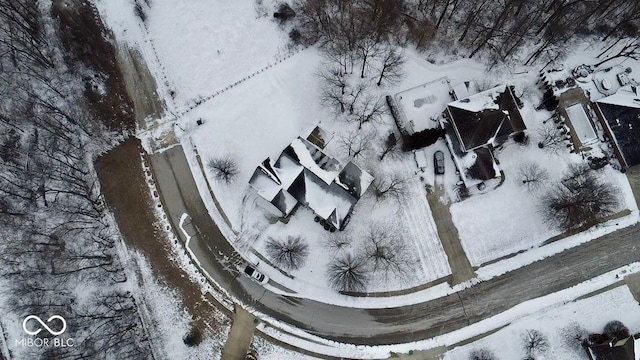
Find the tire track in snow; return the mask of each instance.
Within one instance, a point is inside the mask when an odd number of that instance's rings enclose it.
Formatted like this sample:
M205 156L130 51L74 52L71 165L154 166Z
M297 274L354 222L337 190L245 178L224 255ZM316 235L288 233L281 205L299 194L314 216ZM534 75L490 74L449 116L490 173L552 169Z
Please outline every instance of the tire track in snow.
M412 193L402 212L407 232L411 235L411 239L418 253L418 257L421 263L425 277L423 281L428 282L449 275L451 272L444 250L440 242L430 209L427 204L426 195L421 182L417 179L413 178L410 185ZM406 162L404 167L411 172L415 170L412 163Z

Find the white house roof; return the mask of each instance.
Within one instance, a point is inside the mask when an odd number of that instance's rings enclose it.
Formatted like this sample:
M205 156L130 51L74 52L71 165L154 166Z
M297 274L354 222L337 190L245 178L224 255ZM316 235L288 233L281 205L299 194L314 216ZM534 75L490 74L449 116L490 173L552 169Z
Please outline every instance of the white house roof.
M596 102L603 103L634 108L640 108L640 87L632 85L628 85L621 88L614 94L607 97L601 99Z
M597 138L595 131L581 103L577 103L566 108L566 112L568 116L572 126L581 144L587 144Z
M459 100L451 102L448 105L472 112L478 112L490 109L499 110L499 106L496 100L498 96L506 91L506 85L499 85L499 86Z
M319 148L302 138L297 138L281 154L274 163L268 158L260 165L256 169L249 183L252 188L263 198L271 203L286 217L299 202L306 205L318 215L336 227L341 228L357 202L373 181L373 177L351 162L342 168L339 162L323 153Z
M326 183L329 184L336 178L340 170L340 165L338 161L326 155L318 148L306 140L299 137L292 142L290 146L292 148L296 155L300 164L312 172Z

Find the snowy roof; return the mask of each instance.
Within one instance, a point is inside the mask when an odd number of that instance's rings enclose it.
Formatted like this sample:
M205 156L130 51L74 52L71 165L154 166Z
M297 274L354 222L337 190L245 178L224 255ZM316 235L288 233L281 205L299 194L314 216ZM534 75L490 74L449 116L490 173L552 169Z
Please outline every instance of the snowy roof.
M297 203L296 199L292 197L289 193L284 190L282 182L274 171L274 167L270 166L270 159L268 159L256 168L249 182L250 186L263 198L272 204L277 210L281 212L281 216L287 216L295 207Z
M581 144L587 144L597 138L597 136L589 118L586 113L582 104L578 103L568 107L565 109L570 122Z
M598 100L598 103L604 103L613 105L622 106L633 108L640 108L640 87L631 85L629 85L619 89L616 93L607 97Z
M298 162L294 159L290 157L287 153L283 152L273 165L273 169L279 179L281 184L283 188L288 188L299 175L303 171L304 167Z
M297 138L281 154L274 163L268 158L256 169L249 183L261 197L268 201L280 211L282 216L288 216L298 203L304 204L321 217L339 229L342 229L354 206L373 181L373 177L350 161L341 170L340 162L326 155L314 145L302 138Z
M454 162L460 172L461 178L466 187L471 187L482 183L487 180L501 177L500 171L490 150L484 146L470 151L466 151L462 148L458 138L453 132L453 127L449 122L443 121L442 124L446 131L446 139L452 153Z
M467 85L468 84L462 83L459 84L453 87L453 92L456 99L457 100L468 98L470 95Z
M587 348L587 351L591 360L635 360L634 345L634 340L633 336L628 336L630 337L620 340L615 339L602 344L592 345Z
M324 149L327 143L329 143L333 137L331 133L324 129L319 126L316 126L307 137L306 139L313 144L319 148Z
M411 133L417 132L437 126L437 120L441 115L443 110L452 99L451 92L450 79L446 76L401 92L394 95L395 102L399 104L399 108L404 116L404 124Z
M335 213L336 216L334 225L339 229L343 221L350 212L352 207L357 201L355 198L351 197L349 193L334 183L328 184L325 183L309 170L305 169L302 176L297 179L290 189L290 191L297 200L310 208L318 215L327 221Z
M262 167L258 167L254 172L249 182L250 184L256 191L260 196L269 201L273 200L277 194L282 188L279 184L266 174Z
M290 156L321 179L327 184L330 184L336 177L340 170L340 163L336 160L326 155L318 148L305 139L298 137L283 152Z
M359 199L363 195L374 180L373 176L359 168L359 167L352 162L348 162L337 178L335 182L349 192L354 198Z
M636 106L636 102L633 94L637 94L637 87L635 91L630 87L620 90L615 94L600 100L596 102L597 107L605 123L603 124L613 136L613 142L623 159L620 159L624 168L640 164L640 106Z
M497 138L501 138L526 129L525 125L510 87L503 85L496 87L448 104L447 109L455 132L461 143L463 150L467 151L494 143Z

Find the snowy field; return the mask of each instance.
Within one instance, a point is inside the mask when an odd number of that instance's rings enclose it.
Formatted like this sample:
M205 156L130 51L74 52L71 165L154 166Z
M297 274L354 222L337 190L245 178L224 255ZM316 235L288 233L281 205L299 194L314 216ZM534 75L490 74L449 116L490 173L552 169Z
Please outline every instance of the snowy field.
M192 100L206 96L235 82L272 62L278 54L282 55L286 50L287 36L274 23L270 9L257 7L255 0L237 0L232 2L220 0L198 0L194 1L158 1L153 3L148 12L148 22L149 37L154 44L161 62L164 66L169 83L169 87L175 91L175 100L178 107L188 105Z
M446 353L444 360L453 360L468 359L471 352L477 349L486 348L494 352L498 359L521 359L526 355L522 346L521 337L524 332L532 329L540 331L548 339L549 349L546 353L535 359L546 360L557 360L586 359L588 354L582 349L574 349L567 345L563 333L568 325L577 324L591 333L602 333L603 328L609 321L616 320L622 321L629 329L631 334L639 333L640 329L640 307L630 292L627 286L621 286L600 294L584 299L555 306L517 320L497 332L470 344L458 347ZM639 358L637 350L635 358Z

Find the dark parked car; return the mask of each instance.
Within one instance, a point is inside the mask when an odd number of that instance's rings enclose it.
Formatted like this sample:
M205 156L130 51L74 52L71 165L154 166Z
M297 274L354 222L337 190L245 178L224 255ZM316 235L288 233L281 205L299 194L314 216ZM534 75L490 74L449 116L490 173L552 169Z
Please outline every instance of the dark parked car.
M434 153L434 166L435 174L444 174L445 170L444 159L444 155L442 151L439 150Z

